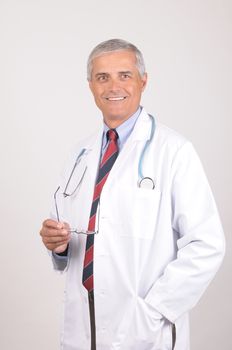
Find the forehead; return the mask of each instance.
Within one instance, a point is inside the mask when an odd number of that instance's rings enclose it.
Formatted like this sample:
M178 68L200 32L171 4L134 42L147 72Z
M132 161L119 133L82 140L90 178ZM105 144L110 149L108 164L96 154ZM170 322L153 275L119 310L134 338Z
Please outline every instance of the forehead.
M123 50L123 51L108 52L94 58L92 62L93 73L97 73L101 71L111 73L109 72L127 71L131 70L129 71L137 70L136 63L136 57L134 52L130 51Z

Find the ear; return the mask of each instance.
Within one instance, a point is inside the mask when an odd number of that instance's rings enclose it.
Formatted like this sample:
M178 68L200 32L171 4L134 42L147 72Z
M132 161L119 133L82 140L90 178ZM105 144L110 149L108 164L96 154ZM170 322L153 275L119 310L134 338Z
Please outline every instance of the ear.
M141 78L142 88L142 93L144 91L147 84L147 80L148 78L147 73L144 73L143 77Z
M93 93L93 85L91 79L89 82L88 80L89 87L92 93Z

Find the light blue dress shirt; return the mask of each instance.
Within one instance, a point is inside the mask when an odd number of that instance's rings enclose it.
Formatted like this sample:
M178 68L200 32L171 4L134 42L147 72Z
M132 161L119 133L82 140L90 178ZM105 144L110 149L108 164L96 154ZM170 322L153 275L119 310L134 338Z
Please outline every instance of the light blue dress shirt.
M124 122L117 127L116 130L118 134L118 141L119 153L130 135L132 131L141 112L142 108L140 106L135 113L129 118ZM109 129L110 129L104 122L104 128L102 144L101 155L102 156L105 152L108 144L106 134Z

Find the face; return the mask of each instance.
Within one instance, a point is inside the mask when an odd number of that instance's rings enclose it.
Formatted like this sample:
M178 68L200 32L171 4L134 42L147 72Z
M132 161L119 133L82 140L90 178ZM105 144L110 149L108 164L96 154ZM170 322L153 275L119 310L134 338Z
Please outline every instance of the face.
M117 51L104 54L98 57L93 60L93 66L91 78L89 85L94 97L96 104L103 114L104 120L109 127L116 127L134 114L140 105L141 95L145 87L147 79L147 74L141 77L136 66L136 58L134 53L130 51Z

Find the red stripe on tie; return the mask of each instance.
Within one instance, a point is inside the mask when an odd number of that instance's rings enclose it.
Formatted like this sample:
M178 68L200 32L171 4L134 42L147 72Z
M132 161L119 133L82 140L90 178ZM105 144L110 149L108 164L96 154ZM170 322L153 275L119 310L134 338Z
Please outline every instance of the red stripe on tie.
M93 283L94 285L93 280L93 275L92 275L87 279L83 282L83 283L86 289L90 292L93 290Z
M93 245L86 251L85 255L84 264L84 268L88 265L93 261L93 248L94 246Z
M100 182L96 184L95 188L93 201L94 201L98 198L99 198L103 187L106 180L109 174L110 173L107 173Z
M118 151L118 149L116 148L114 143L112 142L111 141L103 157L100 167L103 167L104 165L112 155Z
M96 212L89 220L88 230L90 231L94 231L95 229L96 214Z

